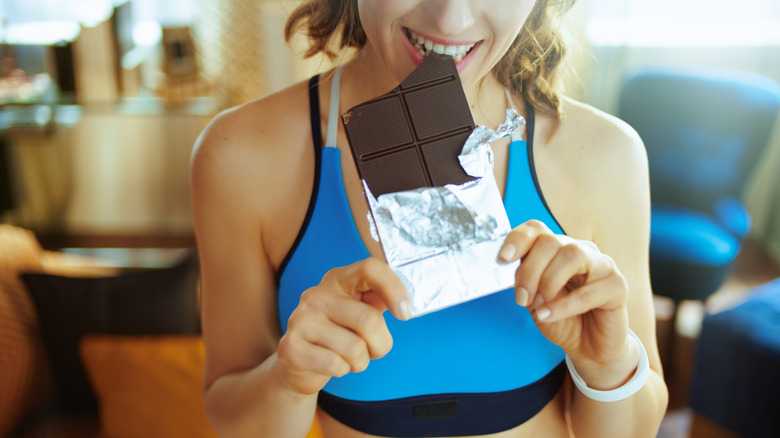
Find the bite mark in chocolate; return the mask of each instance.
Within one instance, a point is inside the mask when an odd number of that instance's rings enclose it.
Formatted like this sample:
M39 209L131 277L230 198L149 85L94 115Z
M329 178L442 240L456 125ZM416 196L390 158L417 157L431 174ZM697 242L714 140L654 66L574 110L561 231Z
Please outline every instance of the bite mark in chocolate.
M453 59L449 56L431 53L400 85L386 94L353 107L341 117L360 177L365 181L374 196L424 187L435 187L450 184L461 184L475 179L464 171L459 162L458 157L464 144L475 127L469 106Z

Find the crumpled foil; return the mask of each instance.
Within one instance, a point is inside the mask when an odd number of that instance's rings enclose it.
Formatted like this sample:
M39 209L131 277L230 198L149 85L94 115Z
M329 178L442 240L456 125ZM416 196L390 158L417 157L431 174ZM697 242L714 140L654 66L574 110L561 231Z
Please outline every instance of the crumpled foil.
M489 143L510 134L526 122L512 109L506 111L506 119L495 131L480 125L469 136L459 157L461 165L468 174L478 178L467 183L384 194L375 199L364 180L363 185L369 204L368 216L372 235L381 245L389 265L405 284L411 300L412 316L419 316L512 287L519 262L507 263L497 262L497 255L505 237L511 229L493 172L493 154Z

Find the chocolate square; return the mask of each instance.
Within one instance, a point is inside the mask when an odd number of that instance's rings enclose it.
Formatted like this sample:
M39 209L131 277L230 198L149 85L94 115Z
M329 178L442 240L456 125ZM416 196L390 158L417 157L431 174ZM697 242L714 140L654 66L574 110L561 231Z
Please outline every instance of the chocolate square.
M449 184L461 184L476 179L465 173L458 160L458 155L475 126L453 58L449 56L432 53L397 87L386 94L353 107L341 117L360 177L364 180L375 197L388 193Z

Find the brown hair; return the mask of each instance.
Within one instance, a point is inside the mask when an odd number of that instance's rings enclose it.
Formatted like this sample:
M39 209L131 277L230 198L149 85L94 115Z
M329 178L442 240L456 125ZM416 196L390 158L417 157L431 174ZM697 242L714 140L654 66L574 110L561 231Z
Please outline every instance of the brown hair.
M538 0L511 47L492 70L501 83L519 95L536 110L558 118L560 101L557 90L556 74L565 53L565 47L559 28L561 18L573 5L576 0ZM311 0L295 9L288 20L285 29L285 36L288 41L298 29L304 29L310 42L306 57L322 53L333 59L337 56L333 45L334 34L340 33L340 40L336 44L336 50L362 47L367 39L361 25L355 0Z

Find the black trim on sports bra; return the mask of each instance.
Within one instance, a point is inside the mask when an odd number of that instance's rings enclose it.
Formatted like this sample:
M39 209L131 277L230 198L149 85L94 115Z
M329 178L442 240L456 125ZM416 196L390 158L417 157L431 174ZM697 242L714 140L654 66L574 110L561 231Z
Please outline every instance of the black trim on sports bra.
M309 82L309 93L310 115L312 135L315 158L314 178L312 192L304 221L300 228L295 240L279 267L276 278L278 283L292 256L296 250L304 236L312 217L319 190L322 155L322 136L320 120L319 101L318 85L319 75L314 75Z
M538 381L517 389L501 392L428 395L383 401L362 402L345 399L320 391L318 401L319 406L336 420L360 432L379 436L414 437L476 436L496 433L514 428L527 421L544 408L555 396L563 384L566 373L566 368L563 361Z
M525 105L527 114L526 115L526 136L527 150L529 167L536 190L543 205L553 220L563 233L567 234L551 210L546 200L538 179L535 165L533 149L535 117L535 114L533 106L527 103Z

